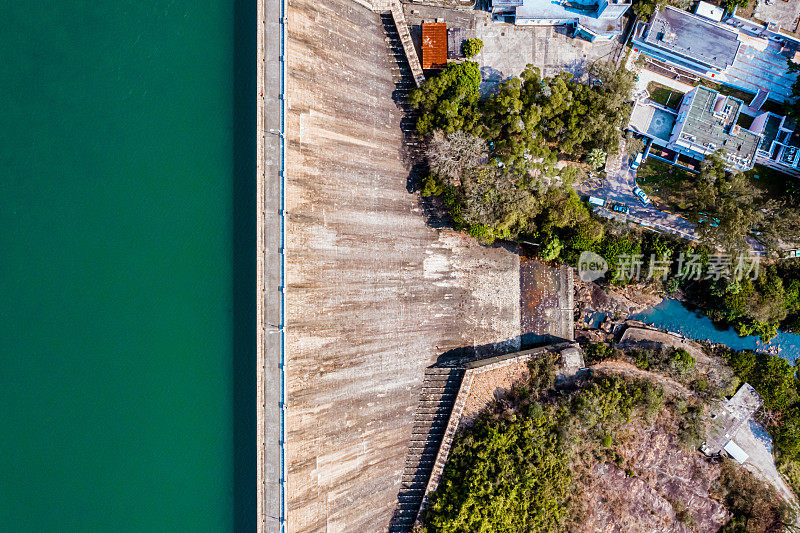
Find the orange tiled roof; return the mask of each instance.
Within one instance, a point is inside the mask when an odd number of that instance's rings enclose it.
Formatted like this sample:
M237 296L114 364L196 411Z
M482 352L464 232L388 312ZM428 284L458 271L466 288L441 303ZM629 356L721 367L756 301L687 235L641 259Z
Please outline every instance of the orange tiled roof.
M447 62L447 32L446 23L422 23L422 69L430 69L443 68Z

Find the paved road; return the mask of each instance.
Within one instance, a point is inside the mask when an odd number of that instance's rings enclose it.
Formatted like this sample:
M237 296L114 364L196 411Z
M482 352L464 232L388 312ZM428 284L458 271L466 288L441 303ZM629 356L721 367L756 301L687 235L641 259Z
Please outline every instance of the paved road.
M630 160L623 156L619 170L608 172L606 179L601 183L597 180L580 184L578 193L602 198L608 201L624 204L629 208L627 218L631 221L662 233L668 233L694 241L700 241L695 224L680 216L671 212L663 211L653 204L643 204L633 192L636 185L636 173L630 169ZM752 251L757 254L764 253L765 249L764 245L749 236L747 241ZM600 211L619 216L618 214L605 210Z
M651 227L659 231L675 234L693 240L698 240L694 224L680 216L660 210L652 204L643 204L633 192L636 185L635 172L630 170L630 162L627 157L623 157L617 170L610 169L605 180L601 183L597 181L583 185L580 190L581 193L601 198L628 206L629 210L628 217L635 222Z
M258 0L258 95L258 133L259 139L257 171L258 175L258 319L257 359L258 373L258 436L258 533L278 532L282 530L284 509L282 435L282 399L283 381L281 364L283 345L283 235L282 202L283 134L281 57L283 52L281 15L283 7L282 0Z

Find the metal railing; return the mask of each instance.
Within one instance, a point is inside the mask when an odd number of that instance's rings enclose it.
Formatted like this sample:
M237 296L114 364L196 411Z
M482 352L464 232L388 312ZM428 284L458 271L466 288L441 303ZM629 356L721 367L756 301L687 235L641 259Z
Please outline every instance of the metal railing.
M280 454L280 533L286 532L286 514L287 510L285 485L287 474L285 451L286 432L285 428L286 400L285 345L285 218L285 196L286 184L285 161L285 117L286 107L285 103L286 75L286 27L288 0L282 0L280 23L281 31L280 54L280 133L280 174L281 178L280 189L280 217L281 221L280 242L280 358L279 366L280 376L280 438L279 442Z

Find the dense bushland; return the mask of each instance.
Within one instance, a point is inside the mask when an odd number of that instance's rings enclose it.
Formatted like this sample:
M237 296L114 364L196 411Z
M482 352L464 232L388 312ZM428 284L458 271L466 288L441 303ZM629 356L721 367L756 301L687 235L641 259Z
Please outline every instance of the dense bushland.
M523 388L515 391L514 410L499 415L488 413L473 426L456 437L439 487L432 497L424 517L427 532L518 531L559 532L571 512L573 477L571 463L585 459L587 450L597 452L596 460L614 459L614 432L636 419L651 418L663 408L663 392L647 382L630 382L617 378L601 378L569 396L548 400L539 395L542 389ZM550 371L540 368L533 371L537 384L552 384Z
M584 510L580 488L592 474L594 465L605 462L624 468L627 476L636 476L635 465L627 464L622 453L632 434L665 420L675 420L680 443L687 452L694 453L704 438L707 413L704 402L678 396L666 399L663 390L652 381L603 376L591 378L574 388L553 390L555 359L552 354L531 361L529 382L515 388L483 413L472 426L456 435L438 489L431 495L423 520L425 533L453 533L483 531L528 532L554 532L579 530ZM713 494L731 510L731 520L723 531L781 531L789 513L771 488L727 461L712 488ZM691 379L695 361L682 349L644 355L653 365L675 375ZM586 349L595 356L605 358L613 355L606 344L589 344ZM681 520L691 521L690 502L675 502L674 506L683 508ZM617 351L616 356L636 359L636 354Z

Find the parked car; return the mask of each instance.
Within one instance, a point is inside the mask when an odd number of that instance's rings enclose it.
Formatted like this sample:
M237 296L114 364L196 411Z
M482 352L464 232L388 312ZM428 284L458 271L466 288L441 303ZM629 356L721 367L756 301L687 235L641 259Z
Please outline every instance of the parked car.
M651 203L651 201L646 194L641 188L637 186L633 189L634 194L638 197L643 204L647 204Z
M626 214L630 211L629 210L628 206L623 204L613 204L612 209L614 211L622 214Z
M643 157L643 155L641 152L637 154L635 158L631 160L630 167L633 170L637 170L640 165L642 161Z
M590 196L588 202L589 200L589 204L594 205L598 205L596 206L603 207L605 204L605 200L597 197L591 196Z

